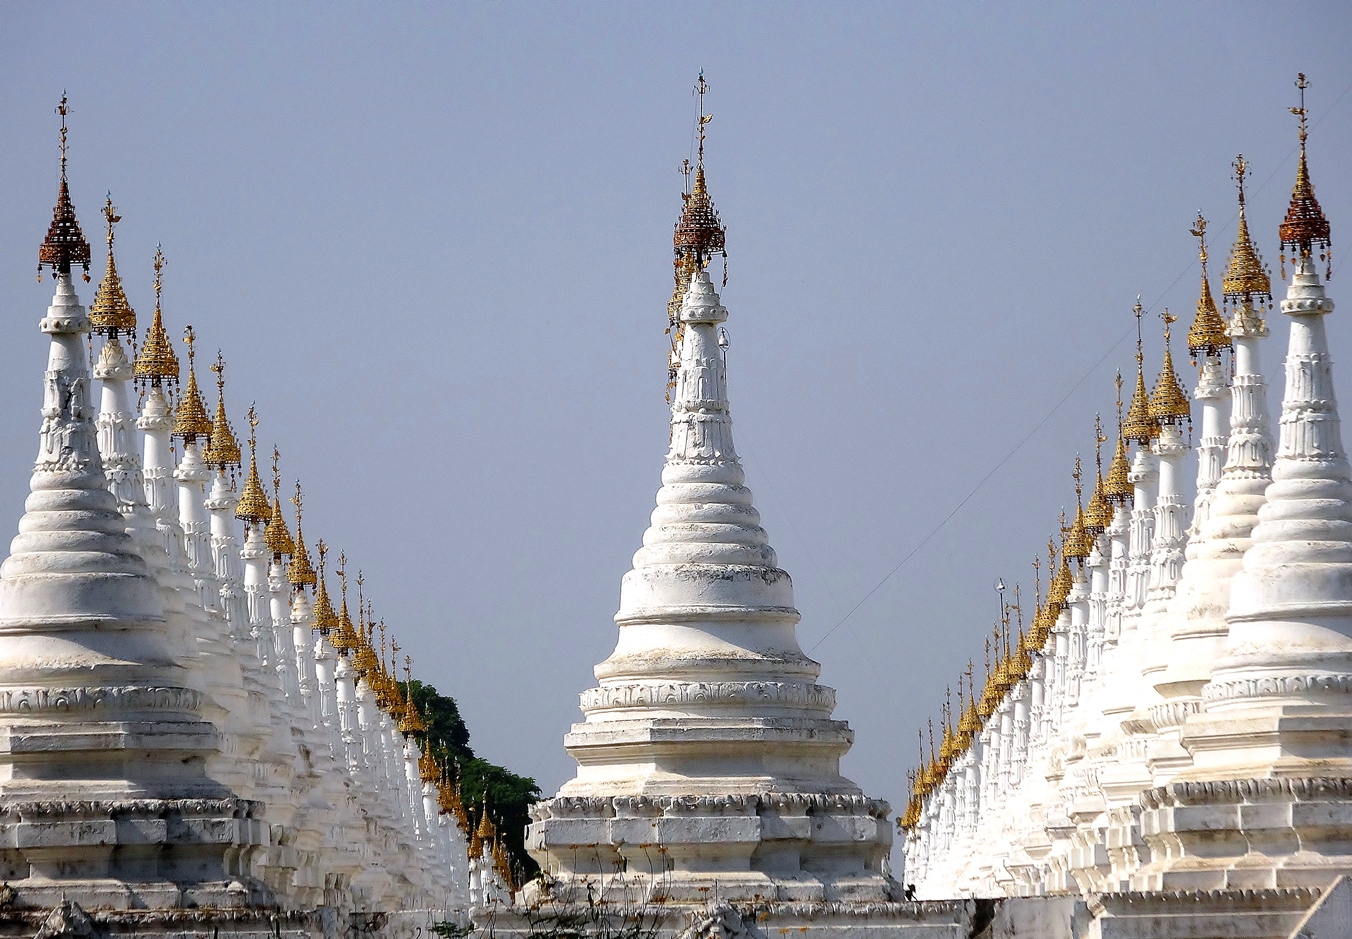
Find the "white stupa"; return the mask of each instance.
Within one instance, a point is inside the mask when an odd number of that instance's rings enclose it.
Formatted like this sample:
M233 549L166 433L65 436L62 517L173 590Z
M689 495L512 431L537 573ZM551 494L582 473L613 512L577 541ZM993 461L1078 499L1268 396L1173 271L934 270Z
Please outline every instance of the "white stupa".
M649 877L653 892L680 903L703 903L717 896L732 901L884 901L897 891L884 866L891 842L888 803L868 798L838 770L853 737L846 723L832 719L834 691L816 683L820 668L798 645L792 583L771 549L733 444L725 359L727 314L705 268L711 254L723 249L723 231L706 190L702 154L676 235L679 308L674 323L670 445L650 526L621 587L618 642L613 654L595 669L599 685L581 695L585 719L566 737L565 746L580 768L555 797L536 806L529 847L560 892L585 881L602 886L617 877Z

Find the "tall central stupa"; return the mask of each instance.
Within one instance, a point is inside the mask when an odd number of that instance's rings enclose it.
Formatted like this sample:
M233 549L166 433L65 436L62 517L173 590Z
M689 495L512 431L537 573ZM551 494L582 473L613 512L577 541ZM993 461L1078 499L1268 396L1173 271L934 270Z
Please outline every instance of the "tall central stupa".
M853 739L847 723L832 719L834 691L817 683L820 667L800 649L791 579L768 542L733 444L725 353L727 312L705 266L724 246L724 232L705 185L702 78L699 157L676 234L676 293L672 304L671 418L670 444L650 525L622 583L616 651L594 669L599 685L581 695L585 721L574 726L564 745L580 766L576 777L535 809L528 842L555 892L585 883L597 891L619 882L649 882L649 894L676 903L886 901L899 893L884 864L892 842L886 802L867 798L838 768Z

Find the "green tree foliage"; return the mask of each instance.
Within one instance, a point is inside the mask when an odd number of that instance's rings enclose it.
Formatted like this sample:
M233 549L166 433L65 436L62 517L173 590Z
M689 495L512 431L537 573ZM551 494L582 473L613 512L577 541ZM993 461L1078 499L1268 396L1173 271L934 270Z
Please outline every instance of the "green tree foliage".
M411 693L428 731L422 739L425 747L430 740L432 752L441 764L458 772L464 805L475 823L485 801L523 882L538 874L538 867L525 851L524 834L530 805L540 798L541 790L533 778L521 776L476 756L469 744L470 735L453 698L440 694L429 684L412 680Z

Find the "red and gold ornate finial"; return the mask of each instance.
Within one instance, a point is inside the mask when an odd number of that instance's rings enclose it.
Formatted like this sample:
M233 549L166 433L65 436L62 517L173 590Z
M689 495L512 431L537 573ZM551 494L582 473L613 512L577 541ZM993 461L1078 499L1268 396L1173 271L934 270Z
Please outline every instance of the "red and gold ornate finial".
M240 447L227 418L223 395L225 362L219 349L217 359L209 368L217 375L218 395L218 402L208 441L202 455L204 463L213 466L221 473L231 472L232 485L234 481L234 471L241 466L242 461Z
M1319 253L1318 258L1326 264L1326 277L1331 277L1331 227L1316 198L1307 165L1306 144L1308 133L1304 90L1310 86L1304 74L1300 73L1295 84L1299 91L1300 105L1289 109L1299 120L1300 155L1296 180L1287 213L1279 228L1281 243L1281 271L1284 278L1288 248L1293 264L1298 266L1301 260L1312 257L1317 246Z
M110 341L120 335L134 338L136 331L136 315L127 298L116 266L113 247L115 235L114 226L120 219L108 193L103 212L106 222L107 259L105 274L97 290L89 312L92 330L105 334Z
M274 446L272 463L273 481L273 499L271 511L265 530L265 543L272 555L274 561L280 563L283 556L291 554L295 547L290 535L281 507L279 498L281 476L279 470L280 453L278 448Z
M1159 435L1160 425L1152 416L1150 410L1150 401L1144 380L1141 323L1143 310L1139 295L1133 309L1137 324L1137 340L1136 359L1138 372L1136 386L1127 414L1126 422L1123 426L1123 435L1126 440L1136 442L1142 446L1147 446Z
M1190 405L1186 394L1178 381L1172 361L1170 345L1171 333L1171 325L1178 319L1165 308L1161 315L1164 322L1164 332L1165 350L1162 368L1159 374L1150 403L1150 416L1159 426L1180 424L1191 419Z
M1270 309L1272 301L1269 275L1252 241L1247 225L1244 185L1249 172L1248 163L1240 153L1233 163L1238 189L1238 203L1239 209L1237 234L1223 282L1223 299L1226 306L1237 305L1254 307L1265 304Z
M188 347L189 375L185 388L175 412L175 424L171 434L190 443L200 437L210 439L212 424L207 415L195 378L195 333L192 326L188 324L184 331L184 341Z
M270 517L271 508L259 476L256 463L256 429L258 422L255 406L251 404L247 416L249 431L250 466L235 515L248 526L265 524Z
M1226 325L1217 308L1209 285L1207 245L1205 239L1207 221L1199 210L1195 224L1190 233L1198 239L1198 248L1201 271L1201 287L1194 320L1188 332L1187 340L1190 354L1194 363L1202 356L1218 355L1221 350L1231 348L1232 344Z
M69 112L67 97L64 92L56 112L61 116L60 141L60 180L58 198L47 234L39 249L38 280L41 281L43 266L50 267L54 275L70 274L72 266L77 264L83 267L83 279L88 283L91 250L82 233L69 193L67 178L67 130L66 119Z
M154 260L154 282L155 304L153 317L134 364L134 376L139 386L161 387L165 383L176 385L179 379L179 361L163 324L161 308L162 272L167 262L158 244Z

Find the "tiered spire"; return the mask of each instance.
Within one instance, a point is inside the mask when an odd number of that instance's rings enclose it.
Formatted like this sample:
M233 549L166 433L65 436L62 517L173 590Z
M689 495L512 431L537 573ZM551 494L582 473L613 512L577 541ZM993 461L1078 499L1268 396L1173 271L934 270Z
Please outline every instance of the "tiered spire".
M58 198L53 211L53 218L46 236L39 249L38 280L41 280L43 266L50 267L54 275L70 274L72 266L77 264L83 267L83 279L88 283L92 249L83 236L70 196L67 179L67 133L66 118L69 112L67 97L64 93L56 112L61 116L60 141L60 180Z
M203 461L223 474L229 471L233 482L235 469L241 466L241 454L239 445L228 420L223 395L225 362L219 349L217 359L210 367L217 377L218 401L214 419L211 424L208 442L202 455ZM190 383L192 378L190 366Z
M1141 330L1142 307L1138 298L1133 309L1137 322L1137 345L1136 352L1137 374L1136 386L1123 427L1123 437L1128 441L1133 441L1146 447L1159 433L1159 424L1150 413L1150 401L1144 378L1143 365L1143 350Z
M279 494L281 477L279 470L280 454L278 448L274 447L272 464L273 480L273 498L270 517L267 522L265 533L265 543L275 559L279 562L283 555L291 555L295 549L295 544L290 535L281 507Z
M188 347L189 375L186 386L176 409L175 422L171 435L190 443L200 437L209 440L212 430L212 424L208 416L195 379L195 332L190 324L184 331L184 341Z
M1112 523L1113 511L1102 468L1102 445L1107 439L1104 435L1100 417L1096 413L1095 422L1096 454L1096 482L1085 514L1086 528L1092 539L1100 534Z
M1119 370L1115 380L1117 395L1116 403L1117 423L1116 447L1104 488L1106 501L1114 505L1128 505L1134 499L1134 490L1129 478L1130 468L1127 456L1126 435L1123 417L1122 396L1123 379Z
M1309 83L1301 72L1295 84L1300 94L1300 105L1289 109L1299 120L1300 156L1296 180L1286 216L1280 227L1282 277L1285 277L1286 251L1290 249L1293 262L1298 268L1300 259L1311 257L1315 249L1319 248L1319 260L1325 262L1326 278L1331 277L1331 228L1316 198L1307 165L1306 144L1308 133L1304 93Z
M341 601L337 628L330 641L338 652L350 655L357 647L360 641L349 612L347 598L347 561L345 553L340 553L338 566L336 570L340 583ZM357 578L359 592L363 579L359 571Z
M714 254L721 252L726 260L725 231L707 189L703 159L706 128L713 116L704 112L704 98L709 88L701 71L693 93L698 97L698 152L693 187L682 193L684 208L675 228L673 241L674 255L674 290L668 309L672 357L669 364L669 388L673 386L679 363L676 357L682 331L679 314L684 296L695 273L703 270ZM688 159L681 168L689 183L691 169Z
M1187 337L1190 354L1194 362L1209 355L1218 355L1221 350L1232 348L1232 343L1224 320L1217 309L1209 284L1208 267L1208 255L1205 237L1207 221L1199 211L1195 225L1190 231L1197 238L1201 273L1201 286L1196 315Z
M127 298L117 270L114 254L115 224L122 219L116 212L109 193L103 211L107 226L107 258L105 274L96 292L89 314L93 332L104 334L110 339L122 335L132 338L136 335L136 315Z
M1247 225L1244 185L1249 172L1247 162L1241 153L1233 163L1238 189L1238 228L1229 263L1223 282L1224 301L1226 305L1248 305L1256 309L1262 304L1271 309L1272 303L1270 277L1251 239Z
M313 627L320 635L327 636L338 627L338 620L333 608L327 591L325 570L328 547L321 538L317 543L318 559L318 568L317 583L314 607L314 618ZM298 535L300 530L298 519Z
M290 554L291 559L288 571L288 580L294 589L301 590L307 586L315 586L317 578L303 540L302 520L303 508L303 496L301 484L297 480L295 495L291 501L295 508L297 530Z
M155 277L154 282L155 304L153 318L135 362L134 374L138 384L159 387L166 383L176 385L179 379L179 362L163 324L161 307L162 273L166 260L158 244L154 260Z
M249 431L250 466L235 515L248 525L260 525L266 523L271 513L269 502L258 473L256 461L256 427L258 423L255 407L251 404L247 416Z
M1172 360L1170 343L1172 323L1178 318L1169 314L1167 307L1161 315L1164 322L1164 335L1165 349L1163 362L1149 406L1149 417L1158 425L1175 425L1191 420L1191 410L1187 395L1178 380Z

